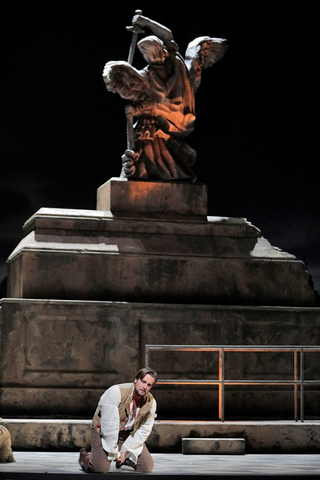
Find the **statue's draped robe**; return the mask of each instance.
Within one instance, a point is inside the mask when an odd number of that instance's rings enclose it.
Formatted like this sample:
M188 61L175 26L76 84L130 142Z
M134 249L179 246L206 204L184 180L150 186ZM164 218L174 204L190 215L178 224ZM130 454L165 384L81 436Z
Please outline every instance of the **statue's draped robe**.
M190 83L189 74L183 59L177 51L177 45L173 42L167 46L169 54L164 66L148 65L143 72L150 87L151 101L142 114L138 116L134 127L135 131L135 150L140 155L135 164L136 170L132 178L170 180L188 179L196 182L196 177L190 168L196 160L196 152L183 139L193 131L195 118L195 105L194 92Z

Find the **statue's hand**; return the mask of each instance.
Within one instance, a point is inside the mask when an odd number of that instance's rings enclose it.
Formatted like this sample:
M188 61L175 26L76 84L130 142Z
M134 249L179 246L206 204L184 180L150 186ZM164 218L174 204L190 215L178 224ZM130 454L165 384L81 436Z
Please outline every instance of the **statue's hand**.
M148 19L149 18L145 17L139 13L134 15L132 21L132 25L135 26L143 27L146 26Z
M122 168L120 177L124 177L126 178L130 177L135 174L136 168L134 162L139 158L139 154L133 151L134 150L127 149L122 156Z

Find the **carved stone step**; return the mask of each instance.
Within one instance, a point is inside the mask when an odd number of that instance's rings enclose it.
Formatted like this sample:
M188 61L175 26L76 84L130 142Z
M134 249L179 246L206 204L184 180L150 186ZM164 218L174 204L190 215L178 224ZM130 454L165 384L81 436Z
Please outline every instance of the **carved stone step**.
M245 455L245 438L182 438L182 454L211 454L224 455L222 454L231 455Z

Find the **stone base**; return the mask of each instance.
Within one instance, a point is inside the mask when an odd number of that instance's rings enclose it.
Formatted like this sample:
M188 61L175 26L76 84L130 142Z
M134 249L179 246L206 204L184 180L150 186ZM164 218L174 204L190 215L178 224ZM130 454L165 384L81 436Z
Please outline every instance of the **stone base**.
M245 455L245 442L244 438L182 438L182 454L205 454L228 455Z
M145 348L147 344L180 345L320 345L320 314L304 263L293 256L271 245L252 224L245 219L206 217L206 186L183 183L140 182L112 179L98 191L98 206L104 210L41 209L25 223L23 239L8 259L8 297L0 302L0 336L2 343L0 354L1 415L29 415L42 416L62 414L75 417L91 415L101 394L111 384L132 381L137 370L145 364ZM293 418L293 388L286 385L273 387L265 396L265 388L256 385L251 389L240 385L230 387L226 393L225 416L247 418L260 417ZM156 393L162 415L168 419L179 414L179 418L218 418L218 388L197 385L179 388L158 384ZM166 353L152 358L152 365L162 377L189 378L207 379L208 375L218 377L216 360L202 352L198 357L188 359ZM292 360L284 357L278 362L270 359L266 362L232 362L230 368L230 378L259 378L259 373L273 375L292 375ZM319 389L316 385L308 387L308 398L305 404L305 419L320 412ZM315 360L308 363L308 374L317 378L319 361Z
M147 444L151 453L181 453L182 440L199 441L207 439L195 438L195 434L200 437L211 436L210 441L216 441L218 436L220 442L227 442L241 433L245 446L246 454L303 454L320 454L320 421L306 422L287 422L283 421L267 422L224 422L226 423L187 421L160 421L156 420ZM16 451L79 451L81 447L91 448L90 427L91 419L81 420L82 419L67 420L23 419L3 419L3 424L11 431L12 443Z
M114 177L101 186L97 191L97 210L102 210L110 211L114 214L159 214L174 215L203 216L207 215L207 186L203 184L193 184L185 182L135 181Z
M24 224L25 236L8 259L7 297L29 298L166 303L210 304L316 306L316 296L310 284L305 264L294 256L275 248L261 235L259 230L245 219L215 217L160 215L156 218L142 215L115 217L112 212L42 208Z
M207 185L184 182L163 182L133 181L117 178L112 178L97 191L97 211L42 208L26 222L23 228L25 236L8 259L7 297L138 302L255 305L316 306L316 295L311 286L305 264L292 255L272 246L261 234L259 229L243 218L207 217Z

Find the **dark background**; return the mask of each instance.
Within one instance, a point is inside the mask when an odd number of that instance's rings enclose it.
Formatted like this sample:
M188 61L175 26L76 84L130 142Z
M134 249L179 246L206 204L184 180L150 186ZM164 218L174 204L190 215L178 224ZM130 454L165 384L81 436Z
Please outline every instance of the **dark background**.
M129 7L121 2L109 2L105 0L27 1L4 0L2 4L1 27L1 111L0 149L1 161L0 194L0 282L6 277L6 259L22 238L22 226L40 207L87 209L96 209L96 189L111 178L120 175L121 156L126 146L124 102L119 96L106 91L102 78L103 65L110 60L126 60L132 35L124 29L131 21L135 9L140 8L145 15L169 27L183 55L189 42L199 35L227 38L229 49L222 61L203 72L201 87L196 94L196 125L188 143L198 151L198 158L194 168L199 182L208 184L209 216L244 217L260 229L262 234L273 245L306 261L315 289L320 291L320 257L318 145L318 110L319 66L318 15L314 1L284 4L277 1L252 1L195 2L191 8L182 2L139 2ZM145 64L138 51L134 59L134 66L141 69Z

